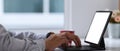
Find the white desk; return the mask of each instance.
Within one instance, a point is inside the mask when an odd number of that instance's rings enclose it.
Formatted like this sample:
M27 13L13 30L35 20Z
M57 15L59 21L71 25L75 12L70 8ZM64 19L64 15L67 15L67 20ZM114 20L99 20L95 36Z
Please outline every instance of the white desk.
M120 39L115 39L105 38L105 40L106 50L104 51L120 51Z
M105 51L120 51L120 39L115 39L105 38L105 42L106 50L102 50ZM85 43L83 39L81 39L81 44L84 45L89 45ZM62 50L57 48L55 51L64 51ZM74 44L73 43L73 45L74 45Z

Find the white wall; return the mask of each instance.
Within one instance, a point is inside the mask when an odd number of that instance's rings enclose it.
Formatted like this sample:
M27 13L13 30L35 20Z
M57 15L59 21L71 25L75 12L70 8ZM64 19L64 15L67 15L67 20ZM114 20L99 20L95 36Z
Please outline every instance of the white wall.
M108 9L113 10L118 8L118 0L72 0L72 18L73 20L72 24L73 28L76 32L76 34L77 34L81 37L85 37L85 35L87 32L88 28L90 24L91 19L93 16L95 11L98 10L103 10Z
M72 29L76 31L74 32L81 37L85 37L86 33L87 33L88 27L90 23L91 19L93 15L96 10L103 10L107 8L111 10L119 8L118 7L118 0L65 0L65 29L69 29L70 27L74 28ZM10 30L13 31L19 31L17 32L23 31L27 31L40 32L45 33L51 31L58 32L60 32L58 31L62 29L43 29L39 30L40 29L36 30ZM68 24L70 23L69 18L72 17L72 25ZM72 1L71 3L69 2Z

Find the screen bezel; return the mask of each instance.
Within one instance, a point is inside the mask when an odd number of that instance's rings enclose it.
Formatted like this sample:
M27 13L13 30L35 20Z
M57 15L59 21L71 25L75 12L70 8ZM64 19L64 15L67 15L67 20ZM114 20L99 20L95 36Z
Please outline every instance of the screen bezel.
M93 18L92 19L91 23L88 30L89 31L90 28L94 18L96 13L99 12L104 13L108 12L106 13L110 13L105 25L105 26L102 33L100 37L100 39L98 43L98 44L92 42L86 41L86 38L88 34L88 32L87 33L85 37L84 42L88 43L89 44L99 45L101 40L103 37L105 32L110 19L112 14L112 11L96 11Z

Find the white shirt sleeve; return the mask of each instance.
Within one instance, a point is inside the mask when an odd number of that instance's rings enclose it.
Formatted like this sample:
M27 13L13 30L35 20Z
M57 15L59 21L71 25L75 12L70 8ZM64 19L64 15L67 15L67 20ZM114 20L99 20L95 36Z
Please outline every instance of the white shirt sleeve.
M46 36L47 34L36 33L32 32L10 32L9 30L10 35L16 38L23 39L27 38L35 40L40 39L46 39Z
M6 31L6 30L1 24L0 26L0 51L45 51L45 40L44 39L40 39L32 40L34 39L25 38L28 36L24 36L26 37L22 39L16 38L13 36L12 36L10 32Z

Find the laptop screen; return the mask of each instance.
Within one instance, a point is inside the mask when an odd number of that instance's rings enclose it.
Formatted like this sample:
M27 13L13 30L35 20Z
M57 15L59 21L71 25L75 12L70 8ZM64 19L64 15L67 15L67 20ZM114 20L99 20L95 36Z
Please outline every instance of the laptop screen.
M88 31L85 41L86 42L97 44L98 44L101 38L102 34L104 34L106 28L108 23L108 19L109 20L112 13L111 11L96 11L96 12L93 19Z

